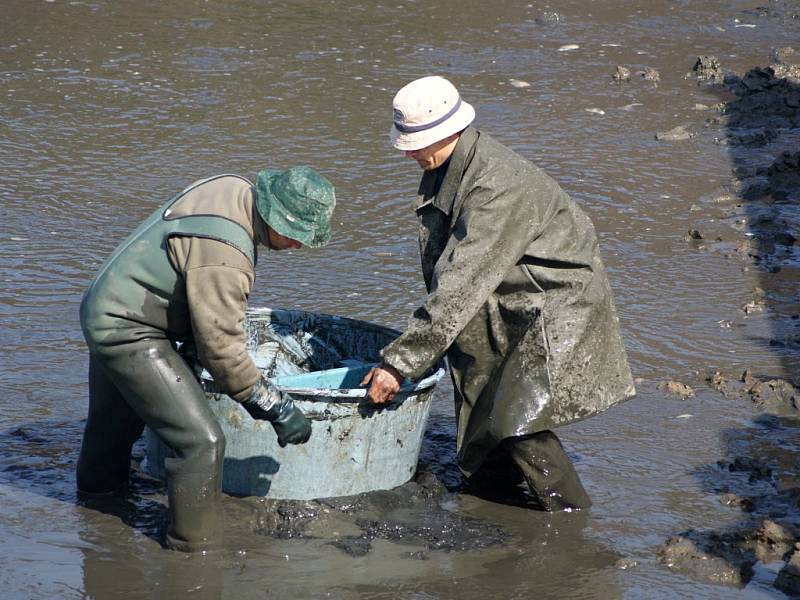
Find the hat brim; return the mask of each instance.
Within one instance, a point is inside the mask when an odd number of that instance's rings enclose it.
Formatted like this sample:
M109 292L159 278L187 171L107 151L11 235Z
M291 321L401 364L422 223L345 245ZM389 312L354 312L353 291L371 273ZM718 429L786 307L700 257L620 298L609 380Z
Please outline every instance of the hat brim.
M424 148L464 129L472 123L476 114L473 106L462 100L459 109L450 118L436 126L422 131L407 133L400 132L393 123L390 132L390 139L392 147L404 151L412 151Z

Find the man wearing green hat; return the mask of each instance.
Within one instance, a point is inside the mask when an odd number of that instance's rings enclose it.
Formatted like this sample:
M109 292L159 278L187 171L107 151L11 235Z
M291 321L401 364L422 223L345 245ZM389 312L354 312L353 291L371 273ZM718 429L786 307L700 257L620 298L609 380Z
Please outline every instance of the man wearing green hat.
M222 175L195 182L169 200L137 228L109 257L84 295L80 311L81 323L90 353L89 382L89 411L77 469L77 487L83 497L113 495L125 490L128 479L131 448L147 424L175 454L165 461L171 521L166 538L167 547L188 552L212 550L222 546L221 483L225 438L188 361L175 348L194 348L198 362L213 376L215 384L243 406L253 418L271 422L280 445L305 443L311 434L311 424L288 397L284 397L262 375L246 350L243 324L247 300L253 286L258 244L277 250L324 246L330 238L330 222L335 203L334 189L324 177L306 166L279 171L260 171L256 185L235 175Z

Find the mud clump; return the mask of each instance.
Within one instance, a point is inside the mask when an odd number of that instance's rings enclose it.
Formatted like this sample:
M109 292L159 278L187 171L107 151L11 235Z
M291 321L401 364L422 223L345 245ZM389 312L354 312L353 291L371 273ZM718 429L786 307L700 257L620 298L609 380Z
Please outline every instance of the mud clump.
M712 55L704 55L698 57L693 67L691 72L687 74L687 78L694 76L700 81L704 81L714 83L722 83L724 80L724 74L719 59Z
M337 548L352 557L359 557L364 556L372 550L372 546L369 539L365 537L355 537L350 536L329 542L328 544Z
M432 472L421 470L411 482L393 489L363 493L355 496L307 501L267 500L260 501L254 528L256 533L280 539L300 538L311 539L330 539L326 543L353 557L364 556L372 550L372 541L379 539L414 546L414 558L427 559L426 551L465 552L500 545L509 541L511 537L501 526L477 519L461 516L442 507L453 496Z
M662 141L679 141L688 140L696 135L688 129L686 125L679 125L667 131L657 132L655 135L655 139Z
M699 241L705 239L701 232L697 229L689 229L684 237L685 241Z
M761 410L775 415L800 418L800 390L791 382L781 379L760 379L756 377L749 371L745 371L738 379L732 379L717 371L706 379L712 388L722 393L725 397L748 400Z
M732 132L741 136L749 130L772 130L773 140L781 132L797 128L800 124L800 92L798 88L800 81L800 67L773 64L766 67L754 67L742 76L731 74L725 76L725 86L736 98L726 103L727 125ZM750 145L758 146L763 141L755 137Z
M618 65L615 72L612 77L615 81L619 83L631 80L631 72L628 68Z
M717 371L705 379L711 387L729 399L749 402L762 413L756 419L756 427L737 431L729 440L730 447L735 449L732 456L709 467L704 476L710 491L720 493L720 502L734 510L740 510L744 518L742 523L726 531L690 530L668 540L658 551L658 560L671 569L701 581L744 587L752 577L754 565L759 561L763 563L786 562L773 585L789 594L797 593L800 574L797 555L800 548L800 472L797 467L798 419L798 390L790 381L758 377L748 370L737 377L728 377Z
M546 11L539 16L534 19L535 23L542 26L554 26L559 24L564 20L562 15L556 12L552 11Z
M677 381L667 381L659 384L658 388L672 395L676 395L684 399L696 396L695 395L695 391L688 385Z
M780 200L797 202L800 198L800 151L783 151L767 168L756 170L756 175L765 177L770 187L769 191L773 197ZM793 236L791 242L787 245L793 245L798 239Z
M726 493L721 497L720 502L725 505L739 509L745 512L752 512L754 509L754 503L752 499L733 493Z
M766 518L756 527L746 527L723 533L692 531L671 538L661 546L657 553L657 560L672 570L704 582L736 586L745 586L753 576L753 567L759 561L766 563L784 559L795 549L798 537L798 528L796 524L781 524ZM790 561L784 566L786 586L795 585L795 566ZM792 558L799 553L795 551Z
M654 83L658 83L660 80L660 73L655 69L647 66L644 70L637 72L637 76L638 76L644 80Z
M740 586L745 585L752 577L754 560L742 560L736 564L720 556L716 556L700 547L695 541L683 536L676 536L668 540L659 550L657 554L658 560L672 570L686 575L696 580L712 583Z
M761 480L769 480L772 475L772 469L767 465L755 458L749 457L737 457L732 461L717 461L718 468L736 473L746 473L750 482Z
M279 539L288 539L305 537L304 532L309 523L319 517L320 507L313 502L293 501L271 501L264 500L265 510L259 511L256 520L255 533L266 535Z
M794 546L797 535L797 527L791 525L785 526L768 519L763 521L761 527L748 540L759 560L766 562L782 558L787 555Z
M411 524L398 521L357 520L357 523L364 533L364 537L369 540L378 539L415 544L424 544L430 550L439 550L461 552L477 550L498 545L509 539L501 527L490 525L478 520L462 517L446 511L435 515L419 515L422 519L422 523Z
M758 147L765 146L778 138L778 132L775 128L767 127L756 128L756 129L730 133L724 138L717 140L718 145Z
M797 548L789 560L779 573L774 585L778 589L791 596L800 596L800 548Z

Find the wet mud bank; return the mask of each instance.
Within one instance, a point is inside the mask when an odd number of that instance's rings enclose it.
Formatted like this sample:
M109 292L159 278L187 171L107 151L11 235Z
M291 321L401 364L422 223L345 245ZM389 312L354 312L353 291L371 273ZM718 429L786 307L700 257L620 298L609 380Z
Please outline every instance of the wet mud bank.
M715 143L728 149L733 167L731 179L724 187L691 208L698 214L684 240L698 251L715 253L739 262L743 272L755 274L758 285L752 289L752 299L728 318L719 322L720 327L745 327L748 319L767 316L771 326L763 345L788 357L800 351L800 304L797 293L800 277L800 53L792 47L773 48L765 66L756 66L742 74L730 71L713 55L700 56L685 79L705 87L721 100L715 107L698 106L696 110L717 112L703 122L684 126L693 135L713 136ZM741 516L737 525L721 529L714 524L681 532L664 542L657 551L657 560L671 569L702 582L743 587L762 569L771 573L773 587L793 597L800 595L800 472L798 454L800 447L800 390L794 362L787 360L782 373L732 372L728 369L709 367L707 374L699 373L691 385L708 387L732 402L750 404L756 416L744 429L727 432L729 455L698 474L708 491ZM696 394L690 385L673 381L661 385L663 392L691 402ZM761 15L791 21L791 4L774 3Z
M413 480L394 489L369 492L353 496L307 501L273 500L258 500L254 513L254 533L280 539L302 538L320 540L353 557L365 555L371 551L375 540L384 540L407 547L408 557L426 561L430 552L463 552L480 550L510 542L512 536L500 525L462 515L446 507L454 507L455 498L430 470L424 469L417 472Z
M231 543L225 545L234 548L243 535L264 536L280 540L312 540L334 547L351 556L363 556L370 552L374 540L385 540L406 548L408 557L425 561L431 552L473 552L513 542L513 535L499 524L462 514L457 510L458 490L450 490L428 465L422 464L411 481L394 489L373 491L351 496L310 500L271 500L267 498L226 496L226 519L233 534ZM0 435L6 450L6 457L0 465L0 479L18 485L22 482L35 487L39 492L119 519L151 540L162 545L167 525L166 497L164 484L141 468L145 453L144 444L137 442L131 464L131 477L127 491L117 497L86 498L74 495L73 480L54 487L53 480L62 480L60 469L74 467L75 458L71 449L54 446L48 436L49 428L30 425L18 428ZM69 431L75 444L80 440L81 424L58 423L57 428Z

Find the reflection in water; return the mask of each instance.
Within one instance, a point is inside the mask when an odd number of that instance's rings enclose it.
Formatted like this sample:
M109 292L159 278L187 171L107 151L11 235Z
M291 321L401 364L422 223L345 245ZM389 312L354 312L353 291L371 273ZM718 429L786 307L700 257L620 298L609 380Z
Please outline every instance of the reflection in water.
M129 549L114 545L113 541L103 538L95 540L89 535L82 535L83 573L83 593L90 598L126 598L171 599L188 597L206 600L218 600L223 598L223 577L226 564L218 555L182 555L166 550L156 551L132 556Z

